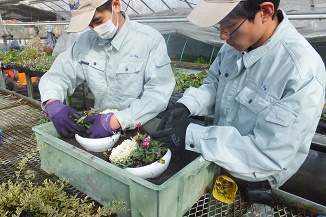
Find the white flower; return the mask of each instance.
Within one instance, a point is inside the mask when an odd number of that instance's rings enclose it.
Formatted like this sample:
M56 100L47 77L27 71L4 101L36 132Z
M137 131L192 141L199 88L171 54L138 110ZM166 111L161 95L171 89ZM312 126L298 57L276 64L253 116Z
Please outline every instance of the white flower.
M102 114L106 114L111 112L114 113L119 111L116 109L107 109L99 113Z
M131 154L136 150L137 146L137 142L129 139L125 139L121 144L116 147L112 149L111 154L109 158L112 163L115 163L122 162L126 161Z

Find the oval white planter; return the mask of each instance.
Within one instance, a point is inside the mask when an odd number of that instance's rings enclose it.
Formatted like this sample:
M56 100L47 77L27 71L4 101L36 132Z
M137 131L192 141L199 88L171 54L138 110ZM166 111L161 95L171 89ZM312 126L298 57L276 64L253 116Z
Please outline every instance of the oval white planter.
M160 176L167 168L170 162L172 154L169 148L167 152L162 158L164 161L165 159L165 163L163 164L156 162L153 163L142 167L132 168L125 168L125 170L141 178L147 179L148 178L154 178Z
M121 132L120 131L115 134L111 136L102 138L86 138L82 137L77 134L75 134L75 138L80 145L84 148L89 151L96 152L101 152L109 150L111 150L111 149L118 140L121 134Z

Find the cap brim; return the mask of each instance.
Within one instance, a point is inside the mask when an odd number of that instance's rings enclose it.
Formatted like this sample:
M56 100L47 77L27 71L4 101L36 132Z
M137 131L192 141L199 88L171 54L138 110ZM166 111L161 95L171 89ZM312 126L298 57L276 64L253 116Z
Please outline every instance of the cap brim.
M209 27L214 25L221 21L224 17L225 17L238 5L239 1L227 3L214 3L201 0L194 9L187 17L188 21L199 27Z
M69 25L67 29L67 32L80 32L85 30L89 25L93 17L96 10L97 9L91 10L85 13L74 16L73 15L70 21Z

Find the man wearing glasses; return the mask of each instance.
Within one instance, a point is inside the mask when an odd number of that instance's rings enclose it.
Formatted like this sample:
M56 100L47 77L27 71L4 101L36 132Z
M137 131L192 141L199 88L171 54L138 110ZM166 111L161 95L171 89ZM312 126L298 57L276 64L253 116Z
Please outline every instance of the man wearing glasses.
M169 143L172 149L187 150L201 153L204 159L211 161L219 165L230 175L241 180L252 182L268 181L272 187L279 187L295 173L303 163L308 154L312 138L315 132L324 105L325 85L326 81L324 63L318 54L305 39L301 36L290 22L283 10L278 10L279 0L201 0L188 17L189 21L198 26L203 27L216 26L219 30L220 38L225 41L210 69L207 77L199 88L189 88L173 108L167 111L156 131L152 136ZM189 116L209 116L214 115L214 122L212 126L206 126L190 123Z

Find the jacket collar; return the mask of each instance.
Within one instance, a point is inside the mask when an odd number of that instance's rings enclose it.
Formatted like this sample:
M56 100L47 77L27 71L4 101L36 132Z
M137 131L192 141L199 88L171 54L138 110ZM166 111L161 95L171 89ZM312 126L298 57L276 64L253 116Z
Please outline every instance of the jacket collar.
M280 42L286 33L288 28L289 28L290 23L284 12L285 11L279 10L278 12L278 16L280 20L280 23L275 30L272 36L261 46L245 54L243 57L244 67L248 68L258 61L261 58L268 52L277 44Z

